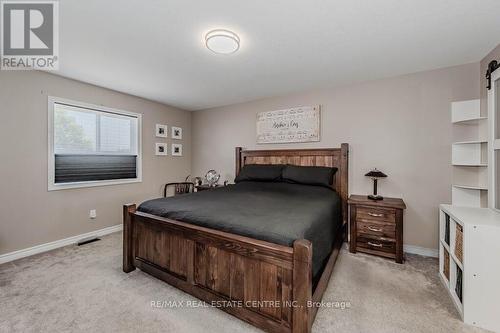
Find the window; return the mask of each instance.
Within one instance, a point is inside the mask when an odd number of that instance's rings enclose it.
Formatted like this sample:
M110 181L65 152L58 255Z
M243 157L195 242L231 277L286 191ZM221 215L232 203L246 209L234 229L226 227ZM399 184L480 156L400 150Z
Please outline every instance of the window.
M123 111L56 98L49 96L49 169L48 186L49 190L128 183L141 181L141 146L140 141L141 115Z

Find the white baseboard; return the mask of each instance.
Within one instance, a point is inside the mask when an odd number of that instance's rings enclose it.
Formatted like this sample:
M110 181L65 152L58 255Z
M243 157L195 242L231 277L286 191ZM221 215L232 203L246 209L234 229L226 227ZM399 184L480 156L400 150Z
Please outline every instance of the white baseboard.
M438 249L433 249L416 246L410 245L405 245L403 246L404 252L414 254L420 255L428 257L435 257L435 258L439 257L439 254Z
M69 245L76 244L80 240L85 238L94 237L98 237L110 234L116 232L121 231L124 225L120 224L86 233L55 241L16 251L0 255L0 264L12 261L44 252Z

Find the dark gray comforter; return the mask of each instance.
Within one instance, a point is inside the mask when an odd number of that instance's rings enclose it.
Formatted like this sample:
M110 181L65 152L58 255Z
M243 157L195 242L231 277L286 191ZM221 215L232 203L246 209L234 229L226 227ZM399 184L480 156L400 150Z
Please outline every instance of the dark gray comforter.
M307 239L311 241L313 246L313 274L315 278L321 270L332 249L335 235L341 225L341 205L340 198L336 192L326 187L292 184L277 182L241 182L237 184L206 191L167 198L163 198L146 201L139 206L138 211L245 236L284 245L291 246L296 239Z

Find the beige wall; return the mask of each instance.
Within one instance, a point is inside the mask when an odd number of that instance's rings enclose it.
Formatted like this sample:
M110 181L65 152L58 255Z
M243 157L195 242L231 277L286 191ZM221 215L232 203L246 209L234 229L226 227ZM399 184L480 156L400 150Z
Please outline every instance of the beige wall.
M404 243L427 248L438 248L438 204L451 202L451 142L454 135L450 121L450 101L479 98L479 63L465 65L335 88L324 89L278 97L218 108L194 112L192 121L193 137L192 174L203 175L210 167L220 171L223 179L234 180L234 146L241 146L252 149L327 147L338 147L343 141L351 144L349 186L350 193L370 193L372 184L364 175L369 169L376 167L387 173L389 177L379 183L381 195L403 197L408 207L405 217ZM322 105L322 139L320 143L276 145L256 145L255 134L256 112L313 104Z
M0 254L5 253L115 225L121 223L121 211L123 203L138 202L161 195L161 184L169 181L182 180L190 173L191 159L191 113L135 97L41 72L30 71L14 72L0 71L0 174L2 178L0 188ZM116 108L143 114L143 183L55 191L47 192L47 99L48 95ZM171 139L155 139L154 128L156 123L180 126L184 129L183 140L184 157L158 157L154 155L154 142L172 142ZM91 221L88 217L90 209L97 209L97 219Z

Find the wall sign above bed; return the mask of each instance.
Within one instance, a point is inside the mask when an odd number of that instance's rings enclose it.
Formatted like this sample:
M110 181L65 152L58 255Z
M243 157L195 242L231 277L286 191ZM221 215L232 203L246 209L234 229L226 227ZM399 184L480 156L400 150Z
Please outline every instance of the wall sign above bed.
M287 109L261 112L257 114L257 144L276 143L286 143L315 142L320 141L320 105L316 106L310 106L298 107Z

